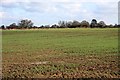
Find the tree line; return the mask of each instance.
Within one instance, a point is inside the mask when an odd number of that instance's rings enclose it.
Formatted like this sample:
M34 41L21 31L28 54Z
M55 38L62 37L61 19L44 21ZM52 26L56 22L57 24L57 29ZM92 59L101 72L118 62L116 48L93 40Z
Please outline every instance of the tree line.
M98 23L96 19L92 19L91 23L87 22L89 21L83 20L82 22L76 21L78 20L70 21L59 21L58 24L50 25L52 26L48 25L34 26L34 24L31 20L25 19L24 19L20 21L16 24L17 23L13 23L8 26L6 26L2 25L0 28L1 29L32 29L47 28L119 28L120 26L120 25L114 24L116 25L109 24L111 25L106 25L104 21L100 21Z

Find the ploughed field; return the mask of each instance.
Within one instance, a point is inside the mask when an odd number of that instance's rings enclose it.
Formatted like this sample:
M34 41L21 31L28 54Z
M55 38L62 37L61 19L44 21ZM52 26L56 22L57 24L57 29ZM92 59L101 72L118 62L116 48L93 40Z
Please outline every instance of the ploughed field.
M2 68L3 78L55 78L92 78L90 77L97 78L116 78L120 77L118 71L119 70L118 65L118 29L111 28L99 29L96 28L92 29L86 28L84 29L80 28L77 28L73 29L49 29L29 30L3 30L2 33Z

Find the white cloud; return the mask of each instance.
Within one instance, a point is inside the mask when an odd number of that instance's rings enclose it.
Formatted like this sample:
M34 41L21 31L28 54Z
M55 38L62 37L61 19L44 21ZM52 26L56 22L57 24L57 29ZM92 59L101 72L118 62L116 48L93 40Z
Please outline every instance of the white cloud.
M118 2L120 0L2 0L1 2L7 3L10 2L8 3L15 2L65 2L63 3L68 2L103 2L101 3L108 2Z
M117 2L120 0L88 0L90 1L86 0L2 0L1 2L5 8L9 8L9 11L13 8L17 8L20 9L20 8L26 12L26 14L35 14L32 12L35 12L39 14L40 15L35 15L38 16L42 15L42 19L43 17L44 16L53 17L57 19L57 18L66 19L68 17L72 19L74 19L79 18L83 20L84 19L91 20L89 19L96 18L100 20L103 19L107 21L108 22L112 22L113 20L113 18L117 18ZM13 18L15 19L15 17L13 17L13 16L9 14L9 12L6 12L6 15L8 15L8 18ZM0 17L5 14L1 13L0 12ZM88 4L92 4L95 6L86 5ZM19 17L20 15L16 16L18 17L17 20ZM116 20L117 19L114 19L114 23ZM90 9L92 8L94 7L94 9ZM12 12L11 13L12 15Z
M5 12L1 11L0 14L0 19L4 18L5 16Z
M80 4L82 3L67 3L63 5L62 5L64 9L68 11L70 13L76 13L80 11L82 5Z
M28 1L35 2L104 2L102 3L107 2L118 2L120 0L113 0L115 1L111 0L44 0L46 1L40 0L30 0Z
M8 14L7 12L2 12L1 10L0 15L0 19L9 19L7 18L12 19L16 19L19 18Z

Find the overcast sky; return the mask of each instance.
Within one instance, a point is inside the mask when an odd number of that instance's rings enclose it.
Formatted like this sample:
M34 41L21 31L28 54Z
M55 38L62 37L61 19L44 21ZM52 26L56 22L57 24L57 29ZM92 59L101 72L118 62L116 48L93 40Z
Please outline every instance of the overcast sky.
M94 18L98 20L98 22L102 20L105 21L106 24L118 24L118 1L120 0L1 0L0 3L0 21L2 21L1 24L8 25L15 22L16 23L22 19L29 19L33 21L36 26L44 25L51 24L49 25L56 23L56 24L61 20L66 21L77 20L81 22L81 21L86 20L90 22Z

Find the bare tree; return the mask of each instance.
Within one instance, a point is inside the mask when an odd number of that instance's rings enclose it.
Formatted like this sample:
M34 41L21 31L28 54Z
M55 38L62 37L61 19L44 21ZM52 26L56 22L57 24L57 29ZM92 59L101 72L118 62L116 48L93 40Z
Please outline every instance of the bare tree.
M67 23L66 21L59 21L58 24L60 28L67 28L66 22Z
M81 22L81 27L88 28L89 26L89 22L88 22L84 20Z
M97 20L96 19L92 19L90 26L92 28L97 27Z
M80 27L80 22L75 20L74 20L72 24L73 28Z
M5 26L3 24L0 28L1 29L5 29Z
M18 23L18 27L21 28L31 28L33 26L33 22L31 20L25 19L26 20L22 20Z
M98 24L98 25L100 28L104 28L106 25L104 21L100 21Z
M72 28L72 23L74 22L70 21L66 23L66 25L68 28Z

